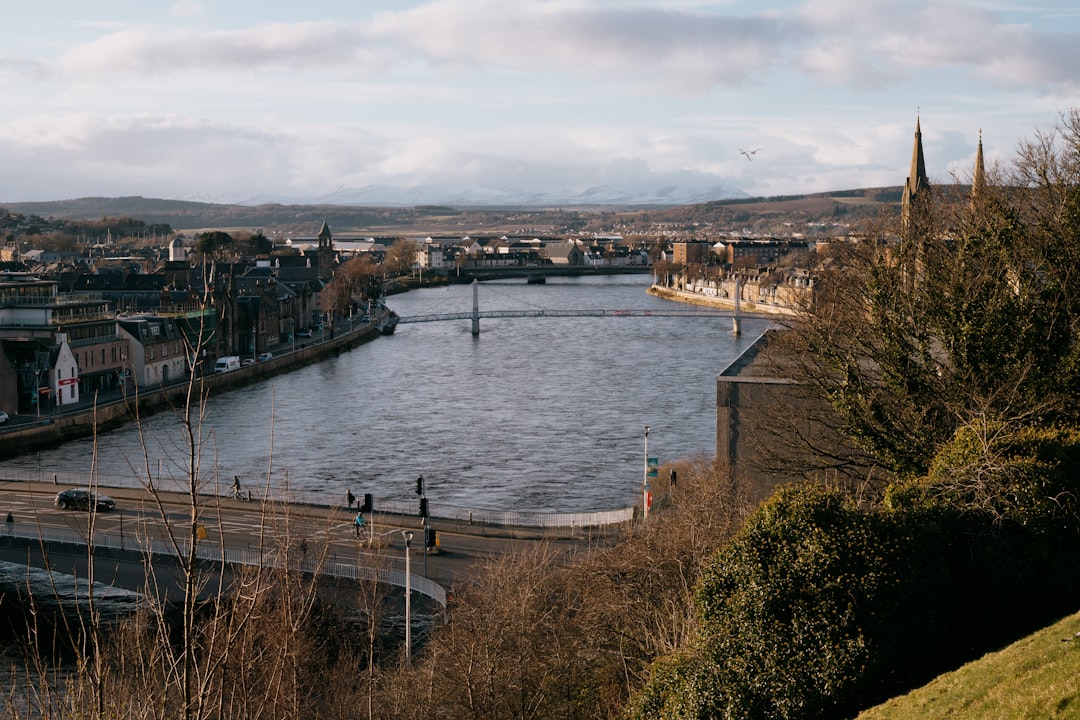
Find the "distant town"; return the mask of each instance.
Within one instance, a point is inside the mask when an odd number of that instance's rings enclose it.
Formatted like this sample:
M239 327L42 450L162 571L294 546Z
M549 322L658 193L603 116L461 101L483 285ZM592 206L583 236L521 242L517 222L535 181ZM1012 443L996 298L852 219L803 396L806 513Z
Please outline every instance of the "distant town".
M151 220L90 214L89 200L34 205L34 209L58 213L44 216L0 208L0 411L10 416L63 407L95 392L159 388L199 372L212 373L220 357L246 364L269 358L277 346L302 347L314 333L332 332L344 322L371 322L386 293L411 283L453 282L520 268L619 268L654 273L659 288L707 300L732 301L737 291L746 302L789 307L812 285L803 256L822 238L848 232L844 216L865 214L898 195L887 189L805 197L720 202L682 208L652 209L507 210L294 208L292 222L281 222L282 207L263 208L264 216L281 223L272 229L226 227L178 231L162 219L199 222L222 207L158 202L141 198L97 201L102 211L142 209ZM351 228L334 234L329 221L311 222L307 234L290 228L320 210ZM453 233L461 224L480 232Z

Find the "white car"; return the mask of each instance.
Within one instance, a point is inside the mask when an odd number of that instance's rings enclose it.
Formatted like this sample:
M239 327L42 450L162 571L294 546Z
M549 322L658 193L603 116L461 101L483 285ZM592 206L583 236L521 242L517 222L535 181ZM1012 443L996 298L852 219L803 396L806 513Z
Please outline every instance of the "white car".
M5 423L9 420L9 414L3 411L0 411L0 424Z
M272 353L268 352L262 352L258 357L258 362L264 362L269 360L273 357Z

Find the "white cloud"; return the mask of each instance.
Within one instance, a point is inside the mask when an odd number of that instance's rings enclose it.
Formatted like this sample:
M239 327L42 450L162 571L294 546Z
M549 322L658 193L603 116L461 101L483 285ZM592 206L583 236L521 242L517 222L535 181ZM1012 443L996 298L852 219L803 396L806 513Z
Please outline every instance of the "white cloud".
M828 0L753 2L582 0L439 0L357 5L342 6L335 17L327 5L235 4L223 7L180 0L130 21L71 18L60 43L50 32L5 47L0 76L8 113L0 124L0 153L8 172L0 177L0 199L53 197L62 188L187 197L318 196L330 188L384 184L579 189L606 183L688 182L736 185L751 193L790 193L903 182L916 109L922 106L929 161L938 175L969 157L980 125L1004 155L1038 122L1051 125L1060 110L1079 103L1072 69L1080 64L1077 19L1045 0L1042 10L949 0ZM749 164L737 148L765 147Z
M170 11L171 16L180 19L185 20L204 17L205 11L205 7L204 3L191 0L177 0L173 5Z

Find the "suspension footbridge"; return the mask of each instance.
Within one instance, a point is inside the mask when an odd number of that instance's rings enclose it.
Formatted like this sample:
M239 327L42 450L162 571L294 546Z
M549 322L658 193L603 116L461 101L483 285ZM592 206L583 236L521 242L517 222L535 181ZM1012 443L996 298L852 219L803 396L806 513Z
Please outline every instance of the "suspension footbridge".
M478 282L474 280L472 284L472 292L473 303L471 311L414 315L395 318L395 324L402 324L464 320L470 320L472 324L472 332L474 336L479 334L479 320L490 318L557 318L580 317L612 318L627 317L684 317L708 319L732 319L732 333L738 334L741 330L740 319L745 316L757 316L757 314L741 312L737 294L734 310L702 308L697 307L691 308L682 307L637 309L576 309L538 308L511 310L481 310L479 304Z

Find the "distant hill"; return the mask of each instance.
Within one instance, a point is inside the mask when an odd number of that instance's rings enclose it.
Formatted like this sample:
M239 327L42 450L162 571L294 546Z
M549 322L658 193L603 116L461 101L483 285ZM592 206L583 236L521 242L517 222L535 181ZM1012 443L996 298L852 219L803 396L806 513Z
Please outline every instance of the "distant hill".
M884 206L900 206L902 186L891 187L856 189L813 194L729 199L662 210L649 211L649 217L655 221L690 222L721 224L734 224L765 219L820 221L845 217L850 220L875 214Z
M186 230L210 228L236 228L253 229L271 226L299 227L314 235L324 220L338 227L364 226L386 221L385 212L375 208L354 208L342 206L293 206L272 204L252 206L146 198L135 196L116 198L94 197L42 202L5 203L0 206L13 213L68 220L91 220L106 217L133 217L151 224L167 224L175 230Z
M178 231L211 229L245 229L314 235L325 220L336 234L363 233L448 232L464 234L482 232L562 232L574 229L611 229L600 227L604 218L633 216L635 230L657 223L690 223L731 226L763 219L798 221L811 221L842 217L854 218L874 212L883 204L899 204L900 187L847 190L815 194L760 198L735 198L667 207L608 204L555 207L508 206L496 207L421 205L410 207L384 207L337 204L296 205L271 203L253 205L227 204L136 197L90 197L57 201L0 203L0 207L19 214L66 220L89 220L130 217L152 224L166 224Z

